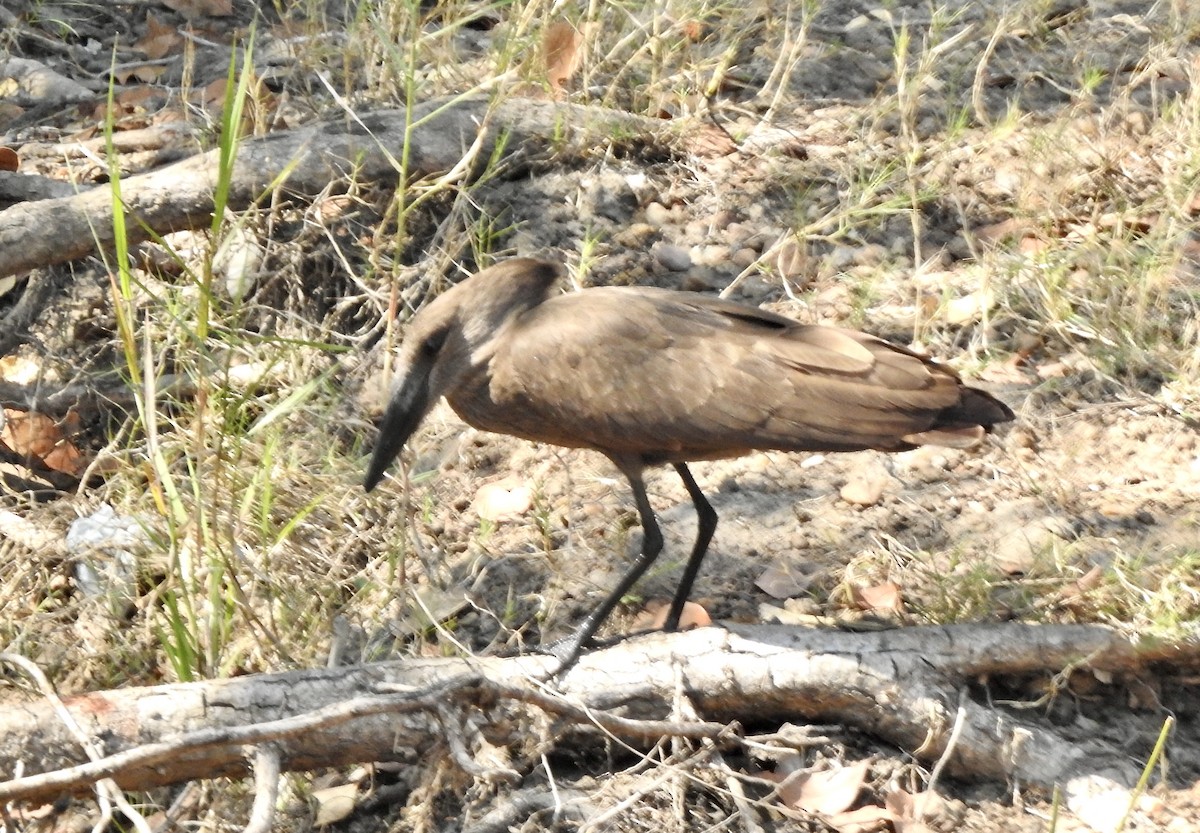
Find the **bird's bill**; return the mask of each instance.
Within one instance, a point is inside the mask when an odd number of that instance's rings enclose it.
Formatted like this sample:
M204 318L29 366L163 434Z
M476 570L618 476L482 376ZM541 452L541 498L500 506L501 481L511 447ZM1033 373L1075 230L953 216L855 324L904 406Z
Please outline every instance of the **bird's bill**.
M428 411L431 405L427 372L419 368L413 368L403 378L393 392L379 430L379 436L364 481L364 489L369 493L378 485L388 467L396 457Z

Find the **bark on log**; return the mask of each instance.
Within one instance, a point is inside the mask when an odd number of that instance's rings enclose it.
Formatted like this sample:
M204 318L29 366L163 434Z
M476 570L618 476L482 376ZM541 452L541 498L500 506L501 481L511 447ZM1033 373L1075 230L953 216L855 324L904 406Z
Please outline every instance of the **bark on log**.
M491 102L482 98L431 101L413 108L413 125L408 146L410 180L453 170L482 133L473 173L479 173L499 148L506 159L529 158L584 149L621 137L625 143L662 139L670 131L667 122L601 108L519 99ZM399 176L396 165L404 150L406 111L388 110L323 122L243 141L238 148L228 205L232 210L244 209L265 196L277 178L283 177L285 190L306 197L316 196L330 183L353 175L366 180L395 182ZM76 259L112 245L112 193L106 184L75 195L20 204L0 212L0 277L47 265ZM131 245L149 238L151 230L159 234L208 226L212 216L218 151L214 150L150 173L124 178L121 183L122 198L131 220L126 224Z
M844 723L932 761L942 756L957 716L962 727L947 772L972 779L1019 778L1023 783L1048 786L1087 772L1135 779L1122 750L1068 742L1052 731L960 697L964 684L982 676L1082 668L1129 671L1163 655L1164 647L1151 656L1104 627L1009 624L911 628L871 633L796 630L777 626L736 626L633 639L590 654L554 683L569 705L548 709L580 730L588 728L587 712L651 721L667 720L678 673L699 713L714 721L799 721ZM100 692L69 698L67 706L88 735L100 739L108 757L89 764L49 703L39 700L0 711L0 778L0 800L44 801L85 789L94 779L109 775L124 787L141 789L195 778L245 774L254 744L276 743L286 769L297 770L369 761L418 760L439 750L453 728L446 725L446 707L485 723L492 744L526 731L528 703L546 708L545 696L530 680L545 680L553 661L545 656L515 658L429 659ZM713 723L696 727L612 723L605 730L643 739L657 732L712 737ZM76 769L36 776L74 764Z

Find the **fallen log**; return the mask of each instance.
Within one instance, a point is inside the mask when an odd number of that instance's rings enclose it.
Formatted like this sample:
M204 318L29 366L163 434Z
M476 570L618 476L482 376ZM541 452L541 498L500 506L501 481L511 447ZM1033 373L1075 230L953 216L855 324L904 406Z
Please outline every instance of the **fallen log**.
M1069 742L1048 725L962 696L967 683L991 675L1073 671L1129 672L1163 656L1164 647L1142 649L1103 627L1006 624L907 628L866 634L773 626L733 626L635 638L589 654L559 680L547 677L555 662L549 657L412 659L352 667L247 676L232 679L96 692L68 698L58 708L51 697L0 710L0 789L0 801L42 802L85 790L102 777L136 789L200 778L245 775L258 745L274 744L284 770L300 770L370 761L418 761L447 748L458 765L475 775L486 774L487 764L474 764L468 736L486 736L490 745L516 743L538 717L550 716L566 732L601 732L643 743L674 735L736 743L738 721L840 723L888 741L925 761L946 757L947 773L970 779L1020 779L1024 784L1047 786L1093 772L1136 779L1125 752L1096 743ZM670 707L678 682L705 722L673 722ZM102 754L90 762L80 748L80 732L102 746ZM63 706L77 724L64 719Z
M231 210L243 210L268 195L276 185L299 197L315 197L332 182L353 176L366 181L397 182L399 161L407 147L408 181L452 171L468 161L461 174L467 180L483 171L497 153L504 160L525 162L563 152L574 153L617 141L628 144L667 140L673 129L668 122L602 108L520 99L493 101L480 97L429 101L413 108L411 123L405 110L385 110L324 121L240 142L227 203ZM0 212L0 277L83 257L113 245L111 187L106 183L73 195L18 204ZM211 221L219 150L212 150L149 173L123 178L120 192L129 220L126 225L130 245L174 231L207 227Z

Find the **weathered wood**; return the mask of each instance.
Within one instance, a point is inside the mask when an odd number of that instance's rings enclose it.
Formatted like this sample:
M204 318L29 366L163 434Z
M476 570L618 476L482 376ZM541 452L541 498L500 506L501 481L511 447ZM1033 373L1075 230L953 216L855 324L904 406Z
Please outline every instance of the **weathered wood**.
M498 149L506 160L527 160L565 151L574 152L619 138L626 143L666 138L672 129L666 122L601 108L519 99L495 102L482 98L431 101L415 107L407 144L410 180L453 170L481 137L473 162L463 174L480 173ZM329 183L354 176L361 180L395 182L406 138L406 111L388 110L329 120L240 142L227 205L234 210L244 209L264 197L278 178L287 192L304 197L317 196ZM71 196L16 205L0 212L0 277L79 258L112 246L112 192L106 183ZM158 234L204 227L211 221L219 151L214 150L149 173L122 179L121 195L130 218L127 227L130 244L148 239L151 231Z
M591 725L582 705L597 715L660 721L669 719L677 678L703 718L717 723L782 721L839 723L876 736L929 761L941 756L961 707L962 731L949 760L948 773L971 779L1019 778L1023 783L1047 786L1084 773L1130 771L1123 750L1065 741L1051 729L960 698L960 687L985 675L1060 671L1065 668L1133 671L1149 659L1162 659L1165 647L1141 650L1108 629L1092 626L1035 626L1011 624L912 628L870 633L796 629L776 626L736 626L638 638L586 655L556 683L565 704L548 710L570 729L585 730ZM199 778L245 774L254 744L274 742L286 769L295 770L370 761L416 761L443 750L446 708L486 727L490 742L518 741L530 724L522 715L532 707L547 709L547 696L529 680L543 679L556 662L546 656L514 658L424 659L92 693L67 699L66 705L87 734L100 742L109 757L90 765L50 704L41 699L0 710L0 776L11 780L20 766L25 777L0 783L0 800L48 801L66 792L82 792L95 777L110 776L123 786L141 788ZM613 724L604 729L630 737L648 734L647 729ZM654 724L651 730L671 734L675 728ZM38 776L76 764L79 770Z

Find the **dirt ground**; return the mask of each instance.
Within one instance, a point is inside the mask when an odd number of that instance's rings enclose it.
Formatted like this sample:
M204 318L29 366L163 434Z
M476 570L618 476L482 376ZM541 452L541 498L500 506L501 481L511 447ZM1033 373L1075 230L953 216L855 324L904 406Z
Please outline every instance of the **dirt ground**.
M768 3L738 39L729 81L713 95L664 99L663 118L699 111L737 146L732 153L606 153L536 165L473 186L467 233L486 238L491 256L548 255L567 263L573 283L642 285L719 293L806 321L859 327L942 359L1013 407L1017 419L973 452L929 447L899 454L816 455L761 453L692 467L721 520L692 598L715 620L844 627L975 621L1100 622L1148 639L1200 639L1200 246L1196 144L1171 121L1199 101L1200 16L1184 2L943 3L846 1L790 10L805 36L780 41L781 13ZM255 332L314 337L346 349L299 366L331 375L322 417L295 423L289 441L338 457L333 465L312 452L276 484L288 505L315 505L265 571L293 558L284 582L306 587L324 574L340 596L310 638L313 661L347 633L349 661L448 650L406 601L362 589L404 558L404 579L435 611L452 613L454 638L477 652L526 647L563 635L613 586L641 541L626 482L602 456L477 432L441 405L409 445L406 494L400 473L369 499L356 492L381 405L383 291L365 292L347 272L377 266L376 230L389 196L366 187L359 212L333 220L328 235L294 213L281 222L250 306L262 305ZM1070 738L1108 740L1144 767L1167 715L1176 719L1166 761L1124 830L1200 831L1200 697L1195 666L1154 668L1152 677L1093 682L1057 698L1040 717ZM128 654L142 664L112 667L97 659L119 641L108 626L82 616L77 572L8 541L4 587L50 603L0 611L4 649L30 653L68 691L172 679L167 662L143 660L152 626L130 628ZM603 829L716 830L741 826L718 788L657 786L634 756L611 750L556 750L544 763L560 786L593 795L602 807L630 801ZM106 271L81 262L14 358L40 357L64 380L120 365ZM1051 825L1052 797L1023 784L942 782L949 805L930 828L982 832L1112 829L1112 813L1089 813L1083 797ZM696 527L685 489L669 470L651 474L648 486L667 539L665 554L608 630L636 627L647 600L670 597ZM424 811L380 799L337 826L353 831L458 829L462 814L503 804L496 794L422 784L432 797ZM843 729L810 753L812 761L871 761L864 796L921 777L909 752ZM150 505L109 483L39 501L7 489L0 499L26 520L57 532L104 500L133 515ZM209 788L192 813L210 829L230 827L248 799L236 788ZM65 124L31 110L0 125L4 144L52 143ZM420 241L432 238L448 207L445 200L415 218L406 263L435 263ZM462 29L454 42L465 67L486 59L506 16L494 28ZM222 665L226 674L275 669L286 663L256 647ZM799 813L763 816L764 830L815 831L840 828ZM981 682L989 699L1033 700L1040 680ZM724 11L707 8L694 49L718 54ZM498 829L596 829L531 811ZM298 787L275 829L308 829L308 801ZM1160 263L1142 291L1119 280L1141 264L1151 239ZM109 443L126 414L86 426L90 454ZM579 77L566 85L573 101L602 98ZM1155 237L1169 203L1185 220ZM62 819L13 829L75 829ZM477 266L471 251L459 249L463 272ZM638 97L627 91L609 96L619 107Z

